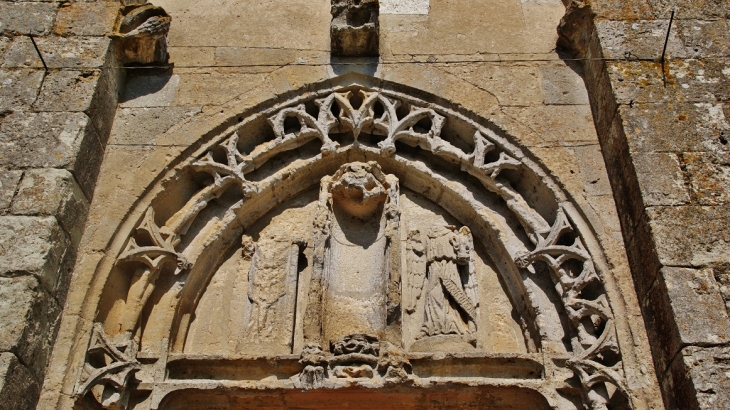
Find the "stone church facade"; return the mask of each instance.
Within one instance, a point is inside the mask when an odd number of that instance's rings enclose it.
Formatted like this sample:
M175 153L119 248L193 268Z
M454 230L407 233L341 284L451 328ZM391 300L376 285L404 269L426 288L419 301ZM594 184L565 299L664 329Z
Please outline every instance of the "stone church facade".
M730 182L730 3L720 0L479 0L293 0L231 1L156 0L12 1L0 3L0 409L179 409L278 408L655 409L730 409Z

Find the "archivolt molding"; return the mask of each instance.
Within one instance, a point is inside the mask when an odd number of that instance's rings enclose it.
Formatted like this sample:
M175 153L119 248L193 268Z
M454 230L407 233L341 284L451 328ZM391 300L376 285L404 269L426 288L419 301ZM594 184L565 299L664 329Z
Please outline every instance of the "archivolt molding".
M557 186L534 162L497 132L454 111L404 94L381 89L350 86L305 95L261 113L267 119L273 138L247 150L244 145L252 138L245 134L246 120L216 137L196 156L178 166L177 175L207 175L205 182L164 224L156 224L154 206L150 205L117 258L116 271L134 276L121 322L121 332L113 339L138 345L143 313L164 265L182 280L177 292L180 300L170 336L172 351L180 351L189 322L189 315L199 299L204 278L193 277L211 268L196 266L212 237L188 238L188 233L211 201L230 195L240 198L232 204L230 212L217 223L215 230L237 223L236 215L244 211L246 203L296 173L323 161L343 162L350 154L395 161L426 173L431 172L399 152L417 147L431 158L453 164L500 199L522 228L523 232L508 232L507 224L489 224L495 231L492 240L500 242L517 276L504 279L518 286L523 295L512 295L513 303L520 304L516 299L524 298L524 319L535 322L535 303L521 281L529 275L550 274L571 326L570 345L566 365L573 371L587 409L605 409L629 397L623 374L623 365L612 312L604 285L584 240L578 226L584 226ZM513 183L515 176L530 174L552 192L555 212L539 212ZM251 178L252 173L280 155L300 149L316 139L321 143L319 154L289 164L263 178ZM97 381L82 376L76 394L85 395ZM304 376L321 381L305 385L322 387L321 378L313 368ZM447 122L460 123L457 128L445 132ZM122 398L129 377L118 386ZM527 333L539 324L526 324ZM476 212L487 218L490 210ZM100 340L112 340L109 336L101 334ZM132 357L126 363L136 363ZM314 365L303 359L309 367Z

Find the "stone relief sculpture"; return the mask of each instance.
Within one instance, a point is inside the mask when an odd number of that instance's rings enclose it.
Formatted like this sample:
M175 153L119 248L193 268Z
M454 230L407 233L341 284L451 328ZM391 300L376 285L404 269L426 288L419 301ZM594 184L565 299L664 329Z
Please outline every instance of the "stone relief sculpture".
M174 250L179 240L178 236L158 227L155 222L155 215L154 210L150 208L146 213L134 236L130 238L125 250L118 259L119 263L134 263L138 268L134 271L126 303L127 305L121 328L127 338L131 339L134 330L138 323L141 312L151 295L158 277L164 266L168 264L175 264L175 276L189 269L191 265L183 255Z
M292 342L291 331L285 330L294 328L295 305L298 280L298 260L301 249L306 244L301 240L292 241L285 235L263 238L254 245L250 237L244 237L242 244L244 254L250 254L253 246L250 269L248 273L248 280L249 286L248 297L252 305L246 328L246 340L255 343L275 343L287 345L290 350Z
M475 241L500 250L492 254L515 312L521 319L529 353L512 358L531 370L512 385L535 390L556 409L565 390L581 396L584 408L600 410L631 401L614 316L600 271L586 235L591 234L557 186L527 156L490 128L447 108L392 91L353 86L310 93L263 112L273 136L254 147L242 148L247 136L246 120L201 145L200 151L177 168L166 184L193 175L206 175L185 187L190 194L165 212L166 221L159 226L155 220L155 203L147 201L115 256L114 270L133 277L118 315L108 315L109 329L121 329L118 335L99 336L117 357L110 364L94 362L97 344L90 346L76 391L82 397L113 378L120 393L129 388L132 375L145 379L133 388L151 394L148 408L155 409L174 391L210 388L332 388L353 383L373 387L423 378L461 386L467 376L455 370L437 376L438 370L497 359L474 349L484 313L477 280ZM270 355L262 359L287 364L287 376L241 377L247 384L198 376L206 382L168 371L173 362L203 360L185 355L183 347L196 306L221 261L210 252L224 253L243 236L240 258L251 259L245 296L251 303L250 315L240 319L246 328L244 343L271 343L284 346L300 359ZM318 188L318 199L312 199L311 238L291 238L287 232L254 240L243 233L283 196ZM436 225L403 231L400 184L407 188L433 184L420 190L432 200L463 201L445 210L463 212L468 226ZM158 275L168 279L170 296L161 315L170 331L162 353L140 347L149 323L141 319L157 291ZM518 171L547 186L557 211L536 211L509 173ZM430 157L452 165L496 200L485 205L467 189L460 190L428 165ZM453 339L472 346L470 353L447 356L453 363L424 368L424 362L440 360L432 340ZM321 144L314 156L293 158L280 167L253 175L272 160L312 142ZM401 315L419 320L414 346L403 346ZM526 277L548 272L555 289L526 289ZM311 256L311 277L304 283L299 276L298 256L307 246ZM557 292L561 310L535 296L537 291ZM543 328L552 316L565 338L556 340ZM454 143L454 131L444 132L447 121L458 122L462 143ZM245 355L236 359L236 372L248 371L240 363L261 363ZM153 384L150 377L152 363L162 369ZM297 352L293 347L293 331L303 335ZM474 377L468 383L488 385L489 377ZM216 366L229 366L226 358L217 358ZM305 310L300 322L295 314L298 307ZM128 373L113 371L116 362ZM401 260L407 278L401 282ZM206 213L215 204L216 214ZM429 342L432 349L418 349Z
M427 257L428 261L426 279L422 284L425 301L424 321L419 338L430 336L455 334L460 335L468 335L476 330L476 322L478 301L476 291L476 281L473 257L473 241L469 229L463 226L458 232L454 226L434 227L428 234Z
M407 357L403 351L388 342L381 343L375 335L354 333L346 336L335 342L330 343L330 353L323 352L320 346L315 344L308 345L301 354L300 363L308 365L298 376L300 386L305 389L322 388L336 379L382 379L394 381L402 381L411 377L412 367Z
M379 2L375 0L333 0L331 9L332 19L330 30L332 54L336 56L379 56Z
M321 312L317 312L318 303L312 303L308 308L312 317L321 316L321 336L325 341L337 340L344 335L368 331L383 335L386 330L389 304L398 303L388 299L389 282L399 280L391 272L392 241L397 237L398 216L398 180L394 176L384 174L376 162L365 163L355 162L343 166L331 177L322 178L319 205L315 222L315 254L319 259L315 260L315 277L319 278L322 294ZM320 333L315 326L307 336L318 341Z
M138 370L142 367L136 357L136 343L131 340L122 338L122 342L116 342L110 339L99 323L94 325L90 343L86 355L86 362L74 392L75 396L81 398L90 391L103 408L110 409L126 408L129 398L129 381Z

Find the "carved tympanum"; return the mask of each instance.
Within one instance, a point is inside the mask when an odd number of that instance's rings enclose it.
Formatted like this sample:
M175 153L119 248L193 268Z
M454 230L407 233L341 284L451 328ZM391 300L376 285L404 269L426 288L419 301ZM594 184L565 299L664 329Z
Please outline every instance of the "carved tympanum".
M518 315L515 334L524 344L519 360L529 371L514 370L521 378L550 378L550 404L576 402L561 396L582 394L584 407L599 410L629 402L615 320L601 276L608 273L589 252L588 228L545 172L492 129L446 108L394 92L353 86L314 93L265 111L255 127L269 127L262 136L249 134L248 119L203 144L196 156L183 162L165 184L183 184L179 193L147 201L137 212L130 235L120 240L113 271L126 276L111 283L109 292L120 300L100 316L110 323L103 328L120 330L109 338L97 323L77 391L79 396L91 393L105 406L123 406L132 373L154 362L161 370L138 372L158 375L135 388L152 390L150 409L159 408L167 392L195 388L201 381L167 368L167 353L179 362L200 360L184 351L191 320L208 320L194 310L226 257L236 254L228 268L243 285L235 290L246 312L235 316L242 328L233 369L228 373L240 379L221 382L221 374L196 375L211 386L258 388L332 388L352 383L375 387L407 380L443 371L446 376L425 376L456 383L489 383L491 369L489 352L484 347L485 334L494 330L486 270L495 270L492 288L505 287L506 316ZM299 194L315 189L299 230L252 231L263 214ZM162 354L147 346L143 356L136 355L146 337L158 344L150 320L172 329ZM281 363L294 374L256 379L247 369L262 362ZM406 213L417 201L409 196L420 183L419 194L440 205L444 215L429 211ZM225 368L227 358L206 358L203 369ZM430 365L437 355L450 355L446 364ZM554 195L539 200L552 202L537 206L535 196ZM531 178L528 189L520 185L520 178ZM542 275L553 280L529 280L531 275ZM547 361L560 369L546 372ZM449 129L446 120L459 123ZM537 386L529 380L519 386Z

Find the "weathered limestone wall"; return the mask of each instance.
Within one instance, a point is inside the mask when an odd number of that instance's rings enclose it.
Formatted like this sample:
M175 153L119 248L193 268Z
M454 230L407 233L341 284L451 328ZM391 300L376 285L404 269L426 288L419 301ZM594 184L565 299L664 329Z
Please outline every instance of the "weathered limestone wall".
M100 292L92 286L96 266L120 221L161 171L193 142L223 122L226 112L243 111L269 99L284 98L300 88L354 70L436 94L503 127L552 171L592 224L618 280L613 286L625 299L626 311L616 311L635 327L618 330L624 340L635 339L634 361L653 373L641 313L647 322L654 363L669 408L728 408L728 366L730 326L727 311L730 257L728 230L728 170L730 46L729 7L725 1L594 1L590 6L574 0L563 31L585 64L562 59L555 51L555 28L566 10L559 0L457 2L445 0L381 1L381 60L331 59L329 51L329 1L220 1L213 8L206 1L158 1L174 18L170 39L174 70L129 69L129 81L117 111L119 76L107 36L117 19L118 1L55 2L0 1L0 310L0 408L32 409L41 386L79 246L81 251L63 325L40 408L70 408L69 400L88 337L76 335L94 318L95 305L84 304L88 293ZM664 67L654 61L661 53L671 8L676 2L677 10ZM652 376L628 381L633 389L656 389ZM33 34L49 68L45 71L27 34ZM112 139L104 152L115 110L116 116ZM99 183L95 183L102 158L104 162Z
M114 66L109 35L115 23L119 7L119 1L1 1L0 6L0 312L0 409L35 409L58 327L87 213L116 107L120 73ZM34 37L47 66L46 71L28 35Z
M173 18L169 39L172 69L128 69L127 84L122 94L89 214L59 337L39 408L70 408L77 370L83 362L90 324L94 320L103 283L94 283L96 268L122 220L163 169L199 139L218 128L231 112L244 112L267 100L294 96L297 89L353 71L419 89L438 96L500 126L551 171L591 225L617 281L605 284L622 300L612 301L614 313L625 325L617 330L621 340L633 341L621 346L626 361L647 372L633 372L626 383L632 391L643 391L647 408L661 408L643 324L625 254L623 239L594 124L580 65L565 59L555 51L557 26L566 9L560 0L494 0L470 2L444 0L410 1L397 5L384 1L380 17L380 59L349 59L330 57L330 0L218 1L213 8L209 2L186 0L157 0Z
M730 408L730 365L730 321L727 315L730 256L729 222L730 128L727 117L730 112L730 3L723 1L595 1L589 2L572 1L563 31L580 58L585 58L586 79L599 137L619 213L632 271L653 349L653 354L666 405L670 408L693 409ZM665 64L659 63L674 4L676 12L669 39Z

